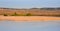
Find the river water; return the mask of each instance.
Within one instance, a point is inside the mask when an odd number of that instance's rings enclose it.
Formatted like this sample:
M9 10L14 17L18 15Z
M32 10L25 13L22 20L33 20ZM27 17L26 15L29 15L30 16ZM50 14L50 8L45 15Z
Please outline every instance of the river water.
M39 22L16 22L10 21L6 20L8 21L0 21L0 31L60 31L60 21L47 21L41 22L43 21Z

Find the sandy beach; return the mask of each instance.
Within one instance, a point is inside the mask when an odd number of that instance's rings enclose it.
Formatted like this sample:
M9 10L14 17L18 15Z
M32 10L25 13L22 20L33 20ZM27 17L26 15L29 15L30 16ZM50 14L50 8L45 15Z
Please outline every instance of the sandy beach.
M43 16L0 16L0 21L4 20L15 21L47 21L54 20L52 21L56 20L60 20L60 17L55 17Z

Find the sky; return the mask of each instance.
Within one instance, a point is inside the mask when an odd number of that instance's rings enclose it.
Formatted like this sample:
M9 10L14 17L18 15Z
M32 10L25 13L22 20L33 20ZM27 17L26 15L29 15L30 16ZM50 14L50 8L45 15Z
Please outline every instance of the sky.
M32 8L37 7L35 8L47 7L60 7L60 0L0 0L0 7L4 7L11 8Z

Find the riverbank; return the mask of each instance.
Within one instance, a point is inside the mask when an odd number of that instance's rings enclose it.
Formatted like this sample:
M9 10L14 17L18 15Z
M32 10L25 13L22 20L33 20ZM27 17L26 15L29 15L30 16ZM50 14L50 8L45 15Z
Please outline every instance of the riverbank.
M45 21L56 20L60 20L60 17L55 17L43 16L0 16L0 21L3 20L15 21Z

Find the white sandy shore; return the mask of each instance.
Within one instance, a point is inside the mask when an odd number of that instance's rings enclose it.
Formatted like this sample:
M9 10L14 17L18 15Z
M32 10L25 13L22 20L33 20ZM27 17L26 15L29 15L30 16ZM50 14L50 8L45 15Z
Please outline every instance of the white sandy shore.
M42 16L0 16L0 22L2 20L6 20L17 21L45 21L56 20L60 20L60 17L54 17Z

